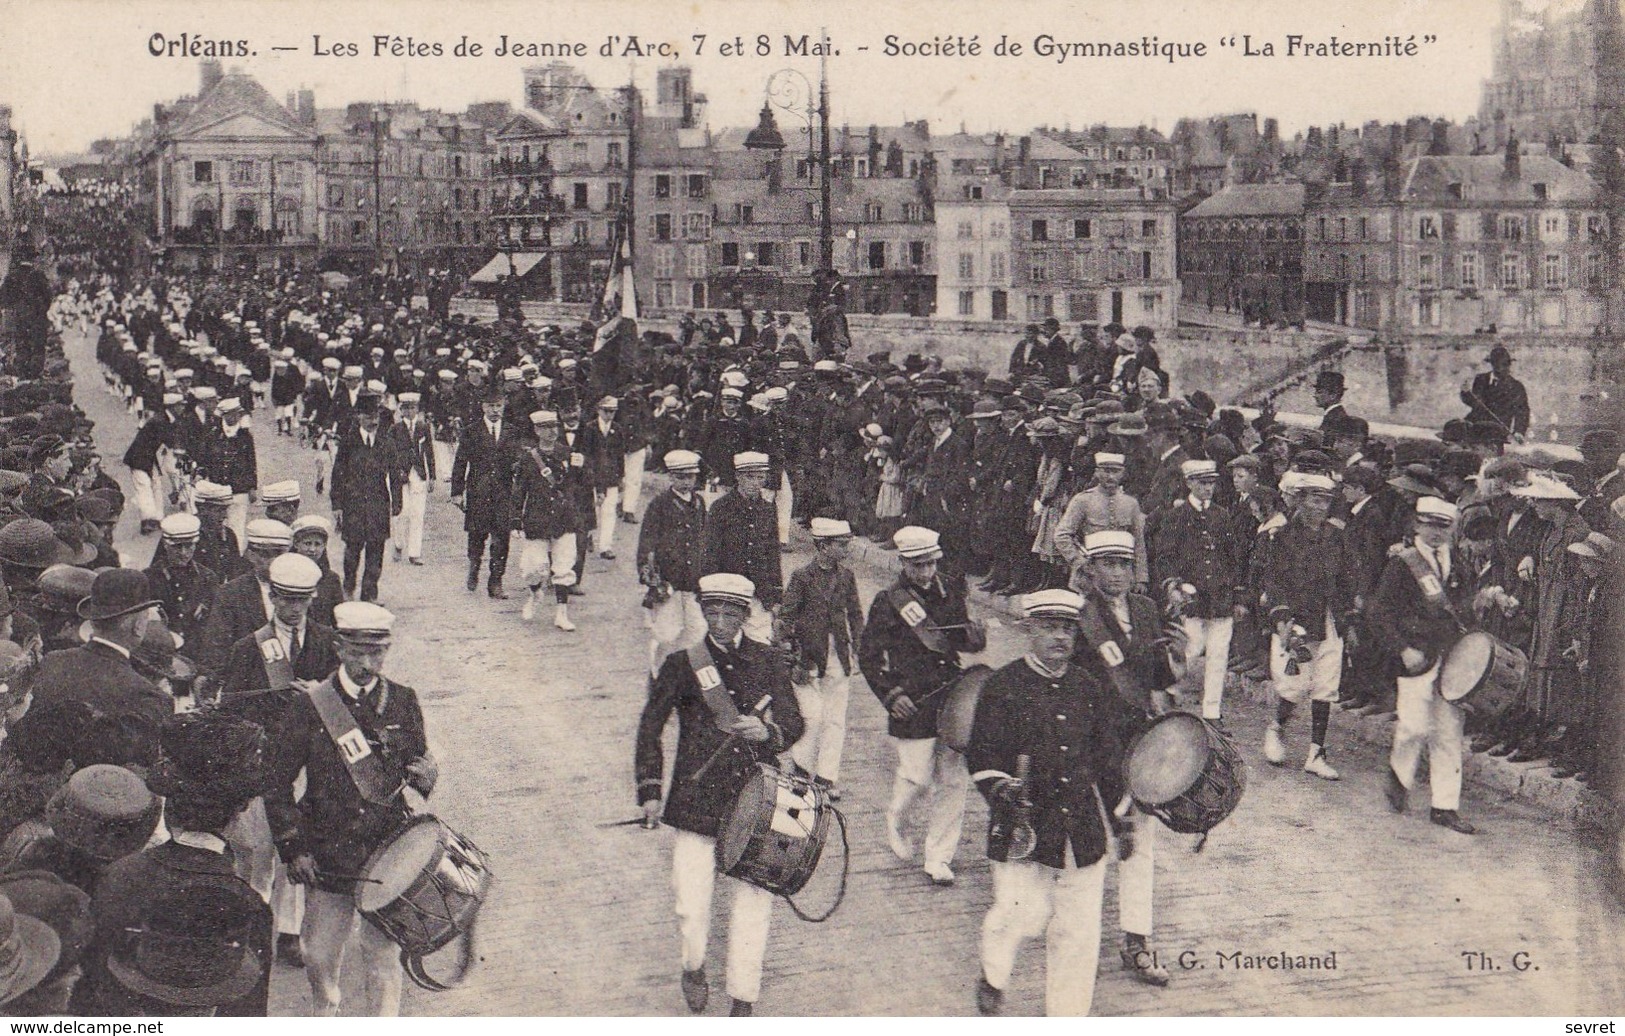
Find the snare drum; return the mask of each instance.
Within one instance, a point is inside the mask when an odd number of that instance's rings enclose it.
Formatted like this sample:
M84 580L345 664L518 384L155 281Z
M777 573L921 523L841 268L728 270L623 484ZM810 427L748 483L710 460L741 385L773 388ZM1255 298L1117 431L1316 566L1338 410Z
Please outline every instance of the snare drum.
M1134 743L1126 761L1127 784L1135 804L1146 813L1158 817L1173 831L1190 834L1206 833L1228 817L1240 801L1245 788L1245 765L1238 749L1227 735L1195 714L1172 712L1158 716Z
M1514 705L1528 669L1528 660L1524 652L1483 631L1465 634L1450 650L1440 668L1439 687L1441 697L1481 716L1495 717Z
M448 989L463 978L472 960L472 935L476 916L487 895L493 877L487 856L474 844L431 815L417 815L391 839L374 852L362 870L354 897L359 913L401 947L407 972L424 989ZM462 937L457 976L446 983L431 978L422 970L422 958Z
M789 896L799 892L811 878L819 862L833 814L827 793L821 786L763 763L741 790L733 812L716 844L716 860L719 871L775 894Z
M945 698L938 717L938 736L950 749L963 754L969 744L977 706L983 686L994 671L990 666L978 664L967 668L944 693Z

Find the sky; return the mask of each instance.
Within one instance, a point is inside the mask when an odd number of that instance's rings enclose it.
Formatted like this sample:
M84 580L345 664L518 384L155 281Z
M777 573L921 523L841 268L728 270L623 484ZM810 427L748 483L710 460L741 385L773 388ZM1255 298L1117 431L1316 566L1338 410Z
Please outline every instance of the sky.
M768 76L786 66L817 76L818 59L784 54L784 38L828 32L834 51L828 63L833 121L861 125L928 118L934 132L1026 131L1036 125L1147 124L1168 131L1179 117L1249 111L1278 118L1287 137L1313 124L1397 120L1415 114L1461 120L1475 113L1482 80L1489 74L1499 0L1023 0L1019 2L811 0L370 0L0 0L0 97L35 154L82 150L96 137L123 135L153 107L197 90L198 58L150 54L155 37L243 41L252 55L222 59L254 75L280 100L297 87L312 88L322 108L360 100L411 100L456 111L477 100L521 101L523 68L549 59L496 55L499 41L586 43L589 55L571 60L601 86L623 85L631 75L652 101L655 69L680 62L692 66L695 90L708 95L711 128L754 124ZM1202 57L1108 59L1036 54L1035 38L1046 34L1058 43L1111 40L1204 45ZM1416 57L1317 57L1285 54L1290 34L1307 41L1417 39ZM888 35L903 43L978 41L980 55L888 56ZM678 57L599 55L610 36L678 47ZM441 44L440 56L375 56L375 36ZM452 55L462 37L486 48L477 58ZM1023 48L1019 55L994 55L1001 36ZM324 52L355 43L356 57L315 53L317 36ZM721 46L739 38L747 53L723 55ZM755 53L762 33L770 54Z

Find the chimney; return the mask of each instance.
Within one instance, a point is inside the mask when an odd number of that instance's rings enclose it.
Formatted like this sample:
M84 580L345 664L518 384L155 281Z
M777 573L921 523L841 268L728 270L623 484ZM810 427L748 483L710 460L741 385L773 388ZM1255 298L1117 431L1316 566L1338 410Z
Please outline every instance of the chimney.
M163 103L154 103L153 108L153 123L155 128L161 131L164 128L166 119L166 111Z
M313 90L301 88L297 94L297 118L299 122L307 126L315 127L316 120Z
M1520 163L1519 143L1515 133L1509 133L1504 156L1504 178L1508 180L1518 180L1521 172Z
M215 59L207 59L200 62L200 81L199 98L204 97L223 77L221 62Z
M1031 136L1024 135L1019 138L1018 145L1018 152L1017 161L1018 165L1024 165L1028 162L1031 148Z

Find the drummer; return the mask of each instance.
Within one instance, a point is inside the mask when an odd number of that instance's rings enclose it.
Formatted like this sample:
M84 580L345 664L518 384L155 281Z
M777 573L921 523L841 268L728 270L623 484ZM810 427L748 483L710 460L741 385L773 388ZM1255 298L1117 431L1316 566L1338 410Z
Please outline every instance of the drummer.
M1080 610L1078 642L1074 662L1095 680L1100 693L1123 703L1124 736L1126 741L1145 729L1153 717L1169 710L1173 702L1171 691L1176 682L1175 662L1184 667L1183 626L1169 626L1172 643L1161 640L1162 618L1154 599L1130 590L1136 584L1137 550L1132 532L1107 530L1087 534L1082 545L1085 563L1079 572L1087 577ZM1119 956L1123 966L1140 981L1159 987L1167 985L1171 976L1152 947L1155 818L1123 804L1134 833L1135 852L1119 867L1118 914L1123 933Z
M1083 668L1073 663L1083 599L1070 590L1045 590L1022 597L1022 631L1028 639L1027 654L989 676L978 704L966 756L974 778L991 809L988 843L995 900L983 925L976 1003L982 1015L999 1014L1020 946L1028 935L1044 931L1047 945L1046 1014L1053 1016L1082 1016L1090 1013L1098 963L1106 854L1111 836L1102 803L1118 803L1123 797L1121 715L1111 693ZM1025 859L1010 859L1011 831L1022 802L1036 842ZM1132 826L1113 815L1120 859L1132 859L1135 844ZM1027 780L1017 779L1021 756L1030 762Z
M1398 716L1392 745L1386 793L1391 809L1403 814L1423 747L1428 749L1431 792L1431 822L1468 836L1477 829L1459 815L1465 714L1460 707L1442 698L1438 685L1442 659L1463 632L1456 615L1466 614L1473 587L1459 559L1452 557L1451 540L1458 513L1455 505L1436 496L1419 496L1415 503L1413 539L1388 560L1368 612L1370 630L1398 662Z
M755 584L739 574L717 573L698 579L698 595L708 633L696 646L668 655L656 676L638 727L635 758L638 800L650 825L659 817L676 830L672 867L681 942L681 988L689 1010L697 1015L706 1008L710 994L705 968L714 882L716 841L748 780L759 774L758 763L772 763L804 734L804 726L784 660L777 650L742 635L755 598ZM774 895L741 881L729 881L734 886L726 981L733 1016L749 1016L759 995ZM678 737L670 787L662 812L663 730L674 711L678 719Z
M888 733L899 757L886 822L889 847L902 862L913 862L913 847L902 831L912 808L923 799L931 803L924 845L924 869L934 884L948 886L956 880L950 865L960 840L968 781L964 758L938 738L938 719L948 690L961 674L960 652L978 653L987 647L984 624L968 619L962 579L942 579L937 570L943 555L938 532L921 526L904 526L893 535L902 570L896 583L875 595L861 639L859 668L888 712Z
M380 674L390 645L394 614L371 602L346 602L335 607L335 650L339 663L332 675L294 698L276 739L277 753L265 807L275 840L291 880L308 887L301 942L317 1015L336 1016L340 1001L340 975L347 947L354 940L363 958L366 1016L398 1015L403 977L399 948L374 924L356 924L355 879L410 811L402 792L409 786L427 799L435 785L439 772L428 750L423 720L414 690ZM308 782L302 799L295 802L294 781L302 769Z

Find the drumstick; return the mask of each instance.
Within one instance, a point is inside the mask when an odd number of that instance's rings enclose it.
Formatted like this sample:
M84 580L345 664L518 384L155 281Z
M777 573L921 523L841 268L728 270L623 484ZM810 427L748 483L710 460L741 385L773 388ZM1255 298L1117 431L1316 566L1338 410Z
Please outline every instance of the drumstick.
M693 777L696 781L703 777L718 760L726 750L730 748L740 736L736 734L729 734L722 744L711 755ZM758 718L764 714L772 700L771 695L765 695L751 711L749 715Z
M339 881L351 881L383 885L385 883L379 879L374 879L357 875L352 875L336 874L324 871L317 871L318 877L325 879Z

